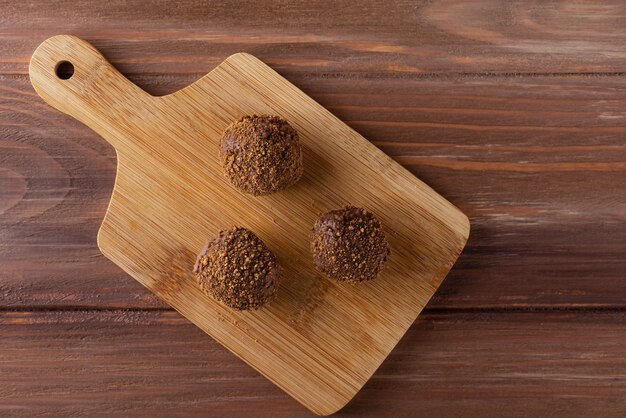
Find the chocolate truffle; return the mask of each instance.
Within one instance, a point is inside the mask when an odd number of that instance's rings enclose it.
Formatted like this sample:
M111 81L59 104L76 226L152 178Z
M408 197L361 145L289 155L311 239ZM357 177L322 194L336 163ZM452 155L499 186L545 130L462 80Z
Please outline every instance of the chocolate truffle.
M259 196L282 190L298 181L303 172L302 157L302 149L297 131L285 120L277 116L253 116L244 116L244 117L230 125L225 131L222 138L220 148L220 155L225 175L234 186L244 192Z
M198 257L193 271L196 276L197 281L203 291L217 300L236 310L245 310L258 309L272 299L277 289L280 273L280 267L274 255L261 240L253 233L245 228L234 227L228 230L221 231L215 239L207 243Z
M370 212L361 208L349 206L342 209L328 212L324 214L315 222L312 234L311 249L315 265L317 269L332 279L343 282L358 283L376 278L384 265L390 252L390 248L378 219Z

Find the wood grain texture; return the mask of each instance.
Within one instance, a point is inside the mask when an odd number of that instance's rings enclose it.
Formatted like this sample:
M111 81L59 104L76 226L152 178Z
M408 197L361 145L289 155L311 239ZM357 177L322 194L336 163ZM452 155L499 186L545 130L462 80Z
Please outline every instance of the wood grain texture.
M151 94L167 94L187 86L235 52L246 51L259 57L471 216L473 229L467 248L419 320L343 414L355 416L582 416L624 416L623 319L625 304L626 187L623 180L626 108L624 6L621 0L557 1L363 1L358 8L351 2L234 2L230 1L126 2L5 2L0 4L0 309L38 310L42 312L6 312L20 325L0 326L0 388L0 416L91 415L100 409L105 415L222 416L307 416L306 410L249 368L176 314L170 313L148 291L100 255L94 239L114 184L115 150L88 129L39 101L28 82L28 61L35 48L48 37L64 30L89 40L130 79ZM148 323L150 314L176 318ZM131 308L130 312L106 313L109 307ZM72 310L81 307L91 309L83 314Z
M43 42L32 55L29 73L32 86L47 103L87 125L106 139L117 150L118 166L112 198L98 235L98 245L104 255L222 344L314 412L324 416L336 412L356 394L399 341L433 295L463 249L469 235L469 221L464 214L397 163L255 57L243 53L232 55L203 78L175 93L158 97L147 94L116 71L91 45L74 36L58 35ZM205 295L190 272L196 255L205 242L233 225L248 227L273 249L284 271L277 297L267 308L252 312L235 312ZM218 153L221 134L232 121L253 114L280 115L298 131L303 150L304 174L299 182L287 190L258 198L243 194L225 180ZM363 207L374 212L384 226L392 252L379 279L356 286L332 282L315 271L310 255L310 228L321 213L348 205ZM67 81L58 77L54 70L65 60L73 64L73 75Z
M232 359L231 354L179 315L171 312L82 311L67 312L0 312L0 369L0 397L3 416L178 416L204 416L307 417L313 415L243 363ZM397 417L431 416L446 417L554 416L583 417L594 416L601 412L605 418L620 417L625 414L626 364L623 354L626 350L626 319L623 312L562 312L544 316L538 322L536 313L467 313L424 313L360 393L336 416Z
M410 80L388 79L381 81L326 79L285 74L311 96L461 208L471 218L474 228L468 246L429 306L434 308L577 307L626 307L625 259L626 225L623 221L626 211L625 160L626 81L617 77L566 76L429 78ZM160 307L164 306L120 270L100 256L95 237L110 198L115 175L115 151L96 134L33 97L27 78L5 77L1 92L0 130L3 139L0 165L7 176L4 184L12 184L0 200L15 205L0 216L4 239L0 244L3 268L0 272L4 306L63 306ZM195 81L196 77L133 76L132 80L153 94L171 93Z
M99 4L64 0L39 4L33 8L29 3L2 1L0 49L6 51L0 62L0 73L26 74L28 61L33 50L41 41L60 32L79 35L95 45L124 73L150 73L157 74L192 73L203 75L233 52L250 52L280 71L306 71L341 77L348 75L374 77L381 73L399 76L411 76L422 73L483 73L487 72L524 73L624 72L626 60L626 6L622 0L598 0L579 2L564 0L546 2L533 0L511 1L488 0L462 1L455 0L382 2L374 0L361 1L357 7L351 0L334 1L332 7L322 0L269 4L248 0L238 2L222 1L179 1L174 5L158 2L132 2L114 0Z

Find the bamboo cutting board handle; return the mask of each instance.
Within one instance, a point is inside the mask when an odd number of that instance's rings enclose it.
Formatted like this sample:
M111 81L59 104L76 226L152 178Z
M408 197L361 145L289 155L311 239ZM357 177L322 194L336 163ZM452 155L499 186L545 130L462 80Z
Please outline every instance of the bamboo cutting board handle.
M29 72L31 82L36 91L48 104L73 117L97 132L117 149L124 145L114 139L119 136L106 131L113 129L134 109L150 108L150 101L154 98L123 76L90 44L77 37L69 35L58 35L45 40L35 51L30 62ZM69 62L73 67L73 74L67 79L61 78L56 72L63 62Z

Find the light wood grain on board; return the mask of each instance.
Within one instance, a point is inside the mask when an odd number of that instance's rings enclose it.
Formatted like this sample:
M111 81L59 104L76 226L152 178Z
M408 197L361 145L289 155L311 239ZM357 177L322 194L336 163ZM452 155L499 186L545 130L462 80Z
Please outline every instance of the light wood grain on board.
M150 96L119 74L92 46L73 36L56 36L43 43L33 55L29 74L36 91L50 104L91 127L117 149L118 172L111 202L98 236L98 244L106 256L201 328L313 411L320 414L334 413L351 399L384 360L437 289L464 246L470 230L467 217L397 163L256 58L244 53L233 55L205 77L178 92L162 97ZM222 176L216 150L220 134L230 122L246 114L278 114L290 121L303 137L305 174L300 182L287 191L260 198L246 196L233 189ZM286 275L275 302L267 309L249 313L230 311L201 292L189 271L195 254L207 239L233 224L245 226L257 233L278 256ZM380 217L387 231L393 253L380 279L358 286L333 283L314 272L308 250L311 225L319 213L348 204L366 207ZM61 80L53 73L57 63L70 60L76 70L70 80Z

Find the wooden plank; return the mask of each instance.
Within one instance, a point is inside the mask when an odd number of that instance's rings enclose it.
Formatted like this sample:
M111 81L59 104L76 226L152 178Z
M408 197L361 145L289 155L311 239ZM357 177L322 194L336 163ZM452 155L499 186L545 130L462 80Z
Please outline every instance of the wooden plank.
M46 413L61 416L105 415L110 416L146 415L155 416L225 415L234 416L310 416L306 410L174 312L105 311L0 312L0 409L3 415L35 416ZM499 312L429 313L422 315L363 390L343 411L347 416L521 416L553 416L586 417L601 411L604 417L622 417L626 412L626 320L624 312L573 312Z
M469 245L429 307L580 306L604 307L626 305L625 262L626 243L624 168L626 83L619 77L424 78L412 80L387 80L377 82L291 76L293 82L470 215L474 226ZM4 306L77 306L158 307L163 305L100 255L94 239L110 197L115 171L115 151L89 130L36 99L25 77L2 77L0 85L0 203L0 265L0 303ZM133 81L155 94L170 93L194 81L195 77L132 76Z
M622 0L610 0L538 2L530 0L512 2L489 0L462 1L458 0L381 2L370 0L355 4L350 0L335 1L332 8L324 0L290 3L289 7L273 6L250 0L240 1L205 2L184 0L165 10L161 2L151 1L138 3L117 0L98 4L72 1L43 2L35 7L23 2L3 1L0 5L0 74L26 74L28 61L36 46L46 38L63 32L78 35L95 45L124 73L151 73L155 74L194 73L203 74L233 53L245 51L253 54L281 71L323 73L329 76L363 76L377 78L381 73L399 76L423 73L520 73L623 72L626 64L626 33L623 29L626 18L626 6Z

